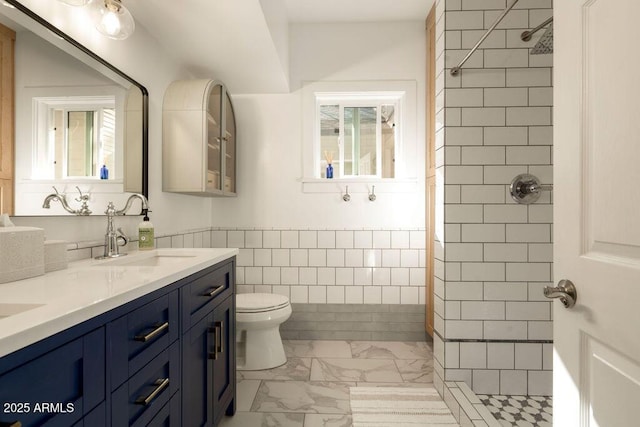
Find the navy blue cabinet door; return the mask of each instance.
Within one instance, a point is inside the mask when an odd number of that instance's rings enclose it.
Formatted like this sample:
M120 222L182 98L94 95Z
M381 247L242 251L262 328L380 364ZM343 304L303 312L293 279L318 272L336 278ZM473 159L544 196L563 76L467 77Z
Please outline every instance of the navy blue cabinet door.
M210 426L212 422L212 397L211 393L213 381L212 356L215 344L212 339L212 328L213 314L211 313L196 324L182 336L182 401L182 410L183 426L195 427Z
M214 340L213 379L213 389L212 393L213 401L213 413L214 425L217 425L225 414L232 415L235 413L235 314L234 294L215 308L213 315Z

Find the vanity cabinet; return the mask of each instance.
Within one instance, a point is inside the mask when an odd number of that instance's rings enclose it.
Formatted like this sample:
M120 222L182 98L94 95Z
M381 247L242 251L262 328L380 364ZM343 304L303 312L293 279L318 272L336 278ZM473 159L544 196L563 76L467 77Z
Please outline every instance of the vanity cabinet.
M206 196L236 196L236 163L237 143L236 126L233 105L229 94L223 83L209 79L175 81L166 90L163 103L163 191L175 192Z
M59 426L82 425L83 418L99 420L101 414L104 421L105 381L105 328L101 327L57 346L53 343L47 343L49 351L40 355L26 350L22 363L10 369L0 371L0 425L11 425L19 421L22 427L41 426ZM107 424L103 421L94 425L98 426Z
M225 413L231 415L235 412L235 258L230 258L43 340L8 355L0 359L0 426L20 422L22 427L41 426L133 427L148 426L217 426Z
M175 290L150 302L111 322L107 326L110 348L110 358L111 365L109 370L112 390L111 418L113 426L146 426L172 398L179 391L180 377L180 346L177 340L179 336L179 291Z
M235 298L233 291L233 270L231 265L227 265L207 277L201 278L182 288L183 313L185 333L182 340L183 350L183 426L194 426L217 425L224 414L234 415L235 409Z

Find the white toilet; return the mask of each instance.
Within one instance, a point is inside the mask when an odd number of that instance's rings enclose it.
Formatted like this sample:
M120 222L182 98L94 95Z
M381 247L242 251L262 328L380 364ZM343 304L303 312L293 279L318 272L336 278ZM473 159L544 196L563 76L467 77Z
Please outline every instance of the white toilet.
M282 295L261 293L246 293L236 295L236 316L237 370L259 370L273 368L287 363L279 330L279 326L290 317L292 310L288 298Z

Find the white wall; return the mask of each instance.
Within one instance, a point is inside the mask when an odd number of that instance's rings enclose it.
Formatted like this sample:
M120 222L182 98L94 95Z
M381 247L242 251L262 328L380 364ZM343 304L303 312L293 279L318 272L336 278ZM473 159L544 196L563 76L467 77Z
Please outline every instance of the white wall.
M173 61L170 54L162 50L154 39L139 25L132 37L124 41L109 40L102 36L89 25L85 9L69 7L60 2L43 2L35 0L26 0L22 3L69 34L77 40L144 85L149 90L149 188L152 213L150 215L156 228L156 234L168 234L178 231L202 228L211 226L211 203L210 199L164 193L161 189L162 98L166 87L174 80L189 77L177 62ZM44 226L47 238L74 241L103 239L106 225L105 216L82 218L68 216L55 218L23 217L14 217L14 222L19 225ZM117 225L124 228L125 232L135 235L139 217L133 218L117 218ZM107 206L90 206L94 212L102 212Z
M56 2L40 5L30 1L35 11L59 24L63 29L144 84L150 92L150 198L156 235L167 236L157 240L159 246L240 246L238 281L245 291L257 290L287 294L294 302L379 303L424 303L424 145L425 39L423 23L319 24L290 26L290 73L295 90L289 94L233 95L238 127L238 198L210 199L161 192L161 125L162 95L171 80L190 77L140 27L130 39L123 42L109 41L80 25L82 15L69 22L69 16L81 13ZM351 203L343 202L337 187L333 193L303 193L299 179L302 175L302 81L370 81L374 80L407 80L416 82L417 111L413 111L419 124L414 140L409 142L417 160L414 189L411 193L377 192L377 201L370 203L366 193L353 193ZM18 224L44 226L48 237L70 240L101 240L104 234L105 217L70 218L15 218ZM134 235L138 219L117 218L118 225ZM97 254L101 248L81 248L73 253L73 259ZM221 230L210 232L184 233L185 230L206 229L211 225Z
M419 228L424 226L424 119L425 63L425 43L424 22L403 22L399 23L333 24L296 24L290 26L290 70L292 93L280 95L242 95L233 97L238 129L238 198L213 201L213 225L218 227L347 229L378 228ZM412 145L418 162L416 191L409 193L378 193L376 203L369 202L366 192L354 194L350 203L342 202L338 184L332 193L303 193L299 180L302 176L302 82L329 81L367 81L371 80L413 80L417 82L418 126L415 141L408 141L407 145Z

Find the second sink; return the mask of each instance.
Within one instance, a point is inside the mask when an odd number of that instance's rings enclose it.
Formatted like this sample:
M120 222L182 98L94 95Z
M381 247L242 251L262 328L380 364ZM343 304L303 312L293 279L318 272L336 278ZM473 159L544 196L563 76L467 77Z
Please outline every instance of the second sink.
M109 260L102 261L95 264L98 266L115 266L135 266L158 267L177 264L197 256L196 254L185 252L181 252L174 250L157 250L150 252L138 252L130 255Z

